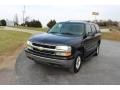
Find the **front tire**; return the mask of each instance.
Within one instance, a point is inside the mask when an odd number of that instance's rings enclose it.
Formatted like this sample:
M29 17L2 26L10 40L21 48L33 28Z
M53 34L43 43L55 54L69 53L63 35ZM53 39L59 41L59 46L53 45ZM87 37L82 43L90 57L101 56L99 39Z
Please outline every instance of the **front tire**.
M74 73L76 73L80 70L82 61L81 58L81 56L79 54L75 59L73 64L73 68L72 66L71 71Z

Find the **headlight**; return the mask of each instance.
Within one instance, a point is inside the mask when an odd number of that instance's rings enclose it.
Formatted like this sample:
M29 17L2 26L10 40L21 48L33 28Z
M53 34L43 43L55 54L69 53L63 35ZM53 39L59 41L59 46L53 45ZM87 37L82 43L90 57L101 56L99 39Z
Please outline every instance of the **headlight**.
M56 49L59 50L67 51L71 51L71 46L56 46Z
M27 41L27 45L31 45L33 44L29 41Z
M59 50L60 50L60 52L56 52L56 55L63 56L70 56L71 54L71 46L56 46L56 49Z
M28 41L27 42L27 48L32 49L32 48L31 45L32 47L32 42Z

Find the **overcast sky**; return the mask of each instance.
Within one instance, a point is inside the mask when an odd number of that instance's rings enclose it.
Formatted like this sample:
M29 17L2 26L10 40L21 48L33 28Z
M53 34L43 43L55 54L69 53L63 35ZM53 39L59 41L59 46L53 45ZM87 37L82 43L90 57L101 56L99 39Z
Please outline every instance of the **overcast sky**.
M76 20L94 20L94 18L96 17L92 16L92 12L95 11L95 12L99 12L99 16L97 16L97 19L107 20L108 19L116 20L120 21L120 5L79 5L81 6L77 5L72 6L72 5L67 6L66 4L66 6L64 5L65 6L60 5L56 6L58 5L26 5L26 11L25 16L29 16L31 20L32 19L35 19L40 20L43 25L45 26L47 22L51 19L55 19L58 23L59 21ZM1 5L0 8L0 19L5 18L6 20L6 18L10 20L13 20L14 15L17 14L19 18L19 21L21 24L22 20L22 16L23 6L25 5Z

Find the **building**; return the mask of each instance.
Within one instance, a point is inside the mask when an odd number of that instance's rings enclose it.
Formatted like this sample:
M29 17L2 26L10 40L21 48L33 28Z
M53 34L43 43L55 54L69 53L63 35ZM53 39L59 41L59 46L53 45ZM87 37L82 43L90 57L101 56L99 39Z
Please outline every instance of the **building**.
M14 26L14 21L12 21L7 19L6 22L6 26Z

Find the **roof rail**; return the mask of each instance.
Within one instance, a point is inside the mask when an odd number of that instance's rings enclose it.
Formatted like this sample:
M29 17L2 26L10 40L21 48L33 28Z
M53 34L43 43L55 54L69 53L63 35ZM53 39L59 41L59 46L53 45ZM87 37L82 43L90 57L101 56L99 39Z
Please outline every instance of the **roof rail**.
M66 21L69 22L92 22L88 20L68 20L70 21Z
M68 20L68 22L75 22L73 21L77 22L75 21L79 22L84 20Z

